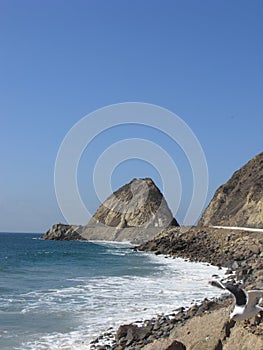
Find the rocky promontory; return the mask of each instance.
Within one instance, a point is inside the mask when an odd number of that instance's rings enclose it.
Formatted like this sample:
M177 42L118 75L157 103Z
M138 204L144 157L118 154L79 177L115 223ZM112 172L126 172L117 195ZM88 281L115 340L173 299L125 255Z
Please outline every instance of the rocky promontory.
M151 178L134 179L129 183L123 186L107 198L103 204L101 204L87 225L81 226L58 224L54 225L44 234L43 239L64 240L72 240L76 239L91 240L124 241L128 241L137 244L150 240L167 227L172 227L179 226L172 214L164 197Z

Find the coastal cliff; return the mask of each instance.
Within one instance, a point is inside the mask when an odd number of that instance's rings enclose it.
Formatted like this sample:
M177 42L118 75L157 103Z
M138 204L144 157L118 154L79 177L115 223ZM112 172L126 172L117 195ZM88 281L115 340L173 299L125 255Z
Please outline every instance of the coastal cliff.
M219 187L215 193L213 198L207 208L204 212L198 224L200 226L207 226L211 225L216 226L227 226L248 227L263 228L263 151L252 159L240 169L236 171L230 179L223 185Z

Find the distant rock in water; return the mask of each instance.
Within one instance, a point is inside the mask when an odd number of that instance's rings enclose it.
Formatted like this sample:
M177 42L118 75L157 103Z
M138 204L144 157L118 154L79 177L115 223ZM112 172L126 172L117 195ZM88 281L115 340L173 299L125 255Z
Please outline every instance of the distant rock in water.
M42 238L44 239L51 240L80 240L84 238L80 234L82 226L69 225L58 223L60 224L55 224L46 232Z
M227 183L219 187L207 208L204 212L198 224L200 226L218 225L219 226L235 226L242 227L263 228L263 152L256 156L240 169L236 171Z
M179 226L176 220L174 219L165 199L160 191L149 177L144 179L134 179L129 183L123 186L107 198L100 206L87 225L83 226L75 226L59 224L53 226L43 237L45 239L61 239L65 240L74 239L97 240L120 241L130 241L134 243L141 243L151 239L158 234L165 228L171 226Z

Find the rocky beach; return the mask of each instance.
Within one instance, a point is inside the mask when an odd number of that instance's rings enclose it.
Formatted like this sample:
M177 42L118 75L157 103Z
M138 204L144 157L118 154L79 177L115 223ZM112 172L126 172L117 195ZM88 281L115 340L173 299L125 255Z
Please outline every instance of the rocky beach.
M172 257L182 257L194 261L208 262L219 267L226 267L229 273L235 273L237 281L242 281L243 285L259 289L263 288L263 232L254 232L242 230L207 227L195 227L189 228L179 227L181 228L168 229L163 232L153 240L146 243L136 248L143 251L152 251L156 254L166 254Z
M138 326L134 324L121 326L116 334L108 334L103 335L92 344L92 349L114 349L121 350L125 349L134 350L140 349L151 350L174 350L178 349L201 350L226 350L247 349L263 350L263 315L260 315L249 323L245 321L228 323L229 315L233 307L233 298L226 292L222 298L210 300L205 300L199 305L195 304L187 309L182 308L168 315L163 315L151 320L147 320ZM231 282L240 284L244 289L263 289L263 238L262 233L239 230L194 227L190 228L181 227L166 230L153 240L135 248L144 251L151 251L157 254L164 254L172 258L181 257L193 261L207 262L220 267L227 267L226 279ZM110 335L114 340L111 345L101 345L100 341L104 341Z

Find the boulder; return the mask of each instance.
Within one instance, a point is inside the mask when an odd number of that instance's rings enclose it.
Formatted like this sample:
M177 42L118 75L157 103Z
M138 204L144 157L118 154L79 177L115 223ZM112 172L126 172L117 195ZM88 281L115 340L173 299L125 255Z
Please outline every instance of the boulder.
M144 350L186 350L186 348L184 344L176 340L167 339L163 339L161 340L157 340L152 343L147 345L142 348Z
M142 340L148 337L151 333L152 329L152 325L148 324L147 326L141 327L138 326L134 324L130 324L128 325L124 325L120 326L116 334L116 341L121 343L119 344L123 345L124 344L128 346L132 344L133 342L137 342Z
M189 350L222 350L223 348L222 341L216 337L212 336L210 337L208 337L199 341L192 346L191 346Z

